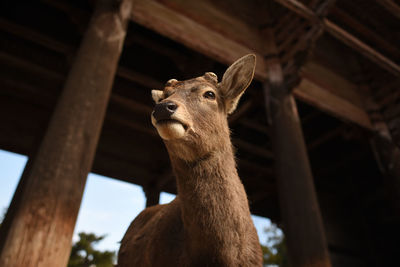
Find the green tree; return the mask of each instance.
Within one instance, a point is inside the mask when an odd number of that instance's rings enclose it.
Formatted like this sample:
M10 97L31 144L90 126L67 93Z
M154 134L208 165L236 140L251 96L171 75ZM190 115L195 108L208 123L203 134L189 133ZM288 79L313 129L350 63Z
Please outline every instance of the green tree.
M94 249L94 245L101 241L106 236L97 236L92 233L85 233L81 232L79 235L79 240L73 245L68 265L68 267L114 267L113 263L115 258L115 251L99 251Z
M272 266L287 267L288 263L286 251L285 240L284 236L281 230L277 226L276 224L270 223L272 224L264 229L264 230L267 235L266 245L262 245L263 254L264 258L264 266Z

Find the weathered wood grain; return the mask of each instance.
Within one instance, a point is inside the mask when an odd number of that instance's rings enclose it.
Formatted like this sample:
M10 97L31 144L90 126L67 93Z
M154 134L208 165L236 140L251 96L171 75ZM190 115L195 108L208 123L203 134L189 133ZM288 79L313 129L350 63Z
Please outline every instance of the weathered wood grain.
M273 150L279 197L280 206L285 232L286 243L288 250L289 260L293 266L306 267L330 267L331 265L326 237L315 189L310 163L308 157L296 103L292 94L285 82L282 67L277 54L277 49L272 29L265 30L269 53L276 56L266 60L267 69L270 79L263 84L267 110L265 111L271 120L270 135Z
M97 1L96 9L70 72L46 133L30 168L24 177L22 187L17 195L18 199L10 209L10 213L5 217L10 226L7 232L1 232L0 266L31 267L66 266L70 252L72 236L82 197L87 175L91 169L102 125L126 31L132 0L122 1L118 7L110 0Z
M303 79L299 86L293 90L296 97L328 113L343 119L351 122L355 122L359 125L367 129L372 130L373 128L370 121L368 114L361 108L355 105L351 102L335 95L327 90L322 89L319 85L307 79ZM315 99L318 99L318 101L314 102Z

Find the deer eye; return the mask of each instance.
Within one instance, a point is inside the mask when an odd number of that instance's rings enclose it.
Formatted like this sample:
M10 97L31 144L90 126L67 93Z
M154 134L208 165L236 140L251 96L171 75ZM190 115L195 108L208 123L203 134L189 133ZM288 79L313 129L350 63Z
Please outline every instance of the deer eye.
M215 93L211 91L206 91L203 95L203 97L210 99L215 99Z

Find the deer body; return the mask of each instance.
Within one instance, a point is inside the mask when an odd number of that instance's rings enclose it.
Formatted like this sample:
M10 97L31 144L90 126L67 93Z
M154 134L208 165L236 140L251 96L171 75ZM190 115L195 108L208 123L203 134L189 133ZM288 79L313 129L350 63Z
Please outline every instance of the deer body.
M131 224L122 241L119 254L118 267L137 266L262 266L262 254L256 231L251 219L246 193L237 173L227 120L227 115L234 110L241 95L250 83L254 73L255 57L250 55L237 60L225 73L222 82L218 83L215 74L209 73L197 78L181 82L170 80L163 91L153 91L153 97L157 104L152 116L152 121L166 145L176 179L178 192L176 199L167 205L158 205L144 210Z

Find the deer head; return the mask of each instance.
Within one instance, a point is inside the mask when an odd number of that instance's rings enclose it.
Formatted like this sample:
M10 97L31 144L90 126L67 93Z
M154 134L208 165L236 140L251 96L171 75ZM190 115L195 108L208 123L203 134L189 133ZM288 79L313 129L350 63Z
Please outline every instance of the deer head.
M163 91L159 90L152 90L152 97L156 104L151 116L152 123L165 143L170 153L171 154L186 161L191 161L204 156L225 146L230 143L227 116L234 111L240 98L253 79L255 67L255 55L250 54L241 58L235 62L228 68L224 74L221 82L218 82L218 78L214 73L208 72L199 77L183 81L172 79L167 82Z

